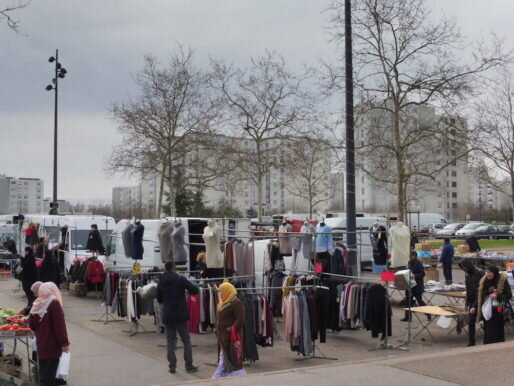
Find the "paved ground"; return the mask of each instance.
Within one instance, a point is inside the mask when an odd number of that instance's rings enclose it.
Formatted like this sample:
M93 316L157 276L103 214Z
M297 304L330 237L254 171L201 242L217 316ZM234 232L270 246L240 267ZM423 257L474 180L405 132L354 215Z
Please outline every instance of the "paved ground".
M326 343L319 346L326 356L339 358L334 362L321 359L297 361L298 357L283 340L277 339L272 348L259 348L260 360L245 367L252 378L245 378L245 383L258 384L268 383L277 376L279 384L297 383L301 385L313 380L320 384L347 383L384 384L386 379L399 384L422 384L440 385L449 384L434 378L431 374L435 368L445 381L471 385L458 377L472 373L464 369L461 376L455 369L457 363L445 370L445 365L452 362L444 358L455 348L464 363L473 363L477 355L461 355L476 351L463 347L467 342L466 335L448 334L448 330L434 326L432 332L438 341L436 345L410 344L410 351L371 351L379 342L371 337L369 332L344 330L338 333L328 333ZM131 337L125 332L131 325L125 321L105 324L91 321L100 318L104 310L94 293L90 293L88 298L78 298L70 296L65 292L64 297L65 312L72 346L72 364L70 385L143 385L179 383L209 379L213 372L217 349L216 339L213 333L192 336L195 363L200 366L200 371L193 376L186 373L180 368L183 363L180 359L182 352L178 349L179 369L175 376L167 372L165 337L155 332ZM21 292L13 292L17 282L12 279L0 282L0 307L21 307L25 300ZM399 321L404 312L396 305L393 309L393 336L390 341L397 345L406 335L406 324ZM140 323L149 331L155 331L152 317L144 316ZM502 366L489 365L487 354L479 360L490 368L502 369ZM428 361L417 356L436 354ZM461 272L455 270L456 281L462 280ZM417 340L429 339L426 334L422 334ZM418 323L413 323L414 333L419 328ZM512 332L507 335L511 341L514 336ZM493 375L496 370L482 372ZM442 297L435 302L446 302ZM508 354L512 359L514 348ZM507 356L501 352L496 355ZM321 365L325 367L310 368Z

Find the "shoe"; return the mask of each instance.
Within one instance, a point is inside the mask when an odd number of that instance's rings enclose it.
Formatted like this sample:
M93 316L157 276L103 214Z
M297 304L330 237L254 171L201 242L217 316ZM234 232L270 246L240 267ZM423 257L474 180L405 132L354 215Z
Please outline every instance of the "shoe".
M399 320L403 322L407 322L411 319L407 318L403 318Z
M176 369L171 369L170 367L169 371L171 374L175 374L176 373Z
M198 371L198 367L197 366L193 366L191 367L186 369L186 372L189 373L194 373Z
M473 342L469 342L471 343L468 343L466 347L476 346L475 345L475 343Z

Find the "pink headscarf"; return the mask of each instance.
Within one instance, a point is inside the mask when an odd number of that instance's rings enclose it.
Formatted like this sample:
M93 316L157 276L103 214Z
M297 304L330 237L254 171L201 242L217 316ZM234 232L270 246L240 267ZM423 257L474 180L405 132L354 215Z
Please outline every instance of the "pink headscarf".
M37 314L42 317L46 314L48 306L50 305L53 300L57 300L62 307L62 296L57 286L52 282L46 282L41 284L38 291L38 298L34 302L30 314Z
M43 283L44 282L38 281L31 286L31 290L36 297L38 297L38 291L40 287Z

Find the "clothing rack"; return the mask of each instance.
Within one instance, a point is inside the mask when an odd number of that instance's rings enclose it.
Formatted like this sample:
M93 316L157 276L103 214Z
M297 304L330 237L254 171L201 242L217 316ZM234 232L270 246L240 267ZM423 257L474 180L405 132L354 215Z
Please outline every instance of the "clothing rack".
M361 282L381 282L381 284L385 286L385 324L384 341L379 344L376 348L368 350L370 351L385 350L392 350L396 349L401 350L408 350L403 343L401 346L396 346L388 342L388 330L389 326L388 321L389 310L390 304L389 293L386 282L379 278L368 277L364 277L345 275L335 274L322 272L321 275L325 275L344 278Z

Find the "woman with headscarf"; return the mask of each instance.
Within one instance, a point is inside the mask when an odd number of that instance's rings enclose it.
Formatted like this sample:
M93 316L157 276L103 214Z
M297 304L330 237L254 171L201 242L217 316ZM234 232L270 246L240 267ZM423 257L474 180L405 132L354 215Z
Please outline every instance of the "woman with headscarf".
M246 375L243 365L242 360L238 360L234 357L230 349L231 343L231 336L233 327L238 332L242 340L243 334L243 329L245 322L245 311L243 303L237 297L237 290L231 283L222 283L219 288L220 292L219 297L220 298L216 316L216 333L218 340L218 346L220 350L218 367L211 378L218 378L232 376Z
M35 301L31 310L29 320L30 328L36 333L37 351L39 362L40 385L51 386L56 385L56 374L61 354L69 351L69 343L62 305L62 296L57 286L51 282L40 284L38 291L38 297Z
M486 275L480 281L478 290L477 315L477 320L483 320L484 324L484 344L496 343L505 341L504 324L505 324L504 317L502 313L502 308L506 302L510 302L512 294L507 278L509 277L505 274L500 274L498 266L491 265L486 268ZM482 307L488 297L492 302L492 317L488 320L484 320L482 312ZM470 310L473 314L476 310Z

